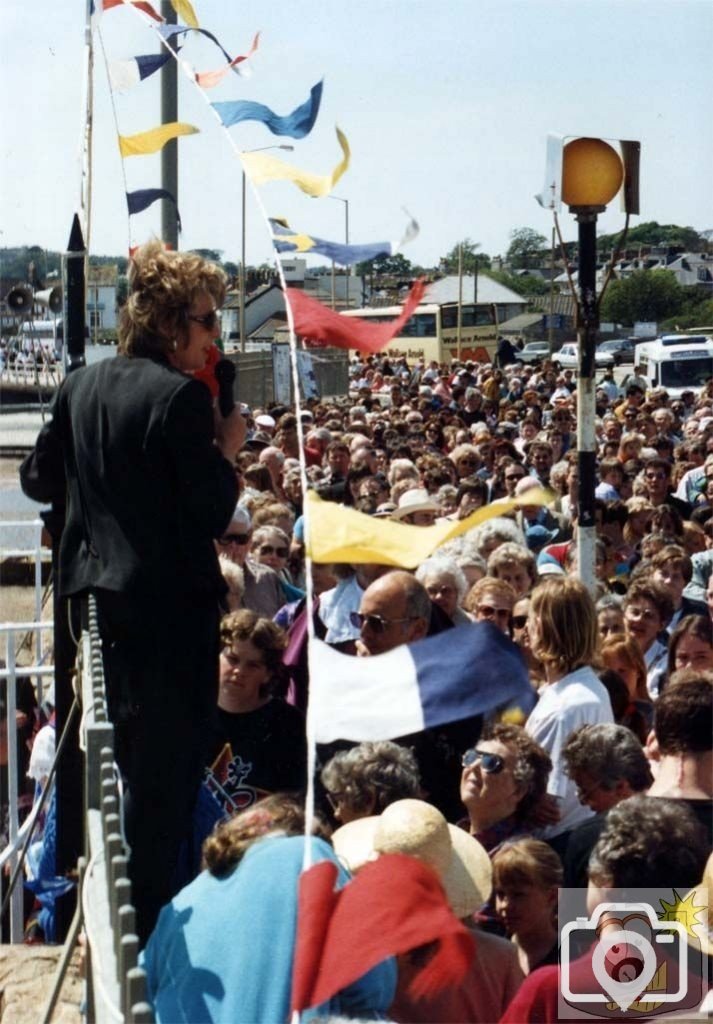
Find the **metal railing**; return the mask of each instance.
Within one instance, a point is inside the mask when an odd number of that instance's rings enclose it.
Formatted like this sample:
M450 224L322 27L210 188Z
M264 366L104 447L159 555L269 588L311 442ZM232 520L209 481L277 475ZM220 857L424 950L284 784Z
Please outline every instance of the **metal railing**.
M82 736L85 748L86 845L88 857L81 884L81 910L88 941L87 1012L89 1021L123 1020L127 1024L149 1024L155 1019L146 997L146 974L138 965L139 942L135 926L135 910L131 902L131 886L127 873L129 852L123 830L122 789L114 755L114 728L108 717L101 644L94 598L89 597L87 625L82 634L80 688L83 717Z
M0 853L0 872L7 870L11 873L17 870L20 856L20 851L32 826L31 815L20 828L19 822L20 804L20 780L18 776L18 737L16 721L17 705L17 680L24 678L35 678L38 704L42 705L47 677L53 679L55 666L42 664L39 658L35 664L23 666L17 664L17 653L20 645L30 633L37 637L36 648L41 651L41 634L53 630L52 621L0 624L0 638L4 643L4 668L0 669L0 680L5 696L5 706L4 739L7 752L7 810L8 844ZM14 886L10 898L10 941L14 943L23 941L23 894L21 886Z
M146 997L146 974L138 965L139 944L127 870L129 853L123 829L123 793L114 754L114 728L108 716L101 643L94 599L90 597L83 619L83 628L77 652L76 701L82 711L79 741L85 753L85 857L79 860L79 903L65 943L42 1020L50 1022L82 923L87 935L86 979L87 1019L98 1024L118 1021L127 1024L150 1024L155 1018ZM6 719L4 727L8 758L8 843L0 853L0 873L10 880L3 900L9 908L9 941L19 944L23 937L23 880L24 857L51 793L56 766L61 763L67 729L59 739L45 791L21 826L19 822L19 790L16 716L18 679L33 678L40 705L55 671L48 658L53 646L42 641L53 628L52 621L39 622L42 598L41 563L47 553L40 545L41 522L36 522L36 546L1 550L4 556L33 556L35 563L35 604L38 621L0 624L0 642L4 641L5 668L0 669L0 685L5 691ZM18 665L17 652L30 635L34 641L35 657L32 664Z

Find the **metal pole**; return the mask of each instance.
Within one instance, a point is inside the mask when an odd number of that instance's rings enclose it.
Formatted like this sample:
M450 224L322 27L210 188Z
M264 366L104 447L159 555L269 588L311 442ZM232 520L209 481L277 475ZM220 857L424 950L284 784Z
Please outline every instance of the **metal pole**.
M554 286L555 250L555 227L552 228L551 251L551 268L549 321L548 334L548 338L549 354L552 355L554 344L553 332L554 328L553 322L554 316Z
M175 199L175 205L165 198L161 200L162 241L174 250L178 249L178 225L177 220L178 198L178 141L172 138L161 150L161 175L162 187L171 193ZM161 119L163 124L178 121L177 74L177 63L172 57L161 69ZM161 14L167 24L177 24L176 13L170 0L161 0Z
M462 297L463 275L463 258L462 245L459 244L458 251L458 302L457 325L457 357L459 362L461 360L462 342Z
M596 231L597 209L573 209L578 222L578 318L577 331L579 350L579 377L577 389L577 433L579 492L577 529L577 556L579 577L592 593L595 585L595 552L596 530L594 510L595 498L596 443L595 434L595 347L598 318L596 298Z
M246 275L245 265L246 259L246 177L244 169L242 172L242 187L241 258L239 278L239 322L240 350L244 354L246 343L245 318L245 307Z

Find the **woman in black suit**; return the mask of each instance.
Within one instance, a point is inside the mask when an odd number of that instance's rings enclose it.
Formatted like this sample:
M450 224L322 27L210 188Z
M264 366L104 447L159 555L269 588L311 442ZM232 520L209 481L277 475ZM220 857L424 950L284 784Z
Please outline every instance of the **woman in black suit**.
M237 499L233 460L245 437L245 426L236 408L225 419L213 405L208 387L189 373L203 368L219 328L218 311L226 295L223 271L193 254L167 252L155 241L136 252L129 271L130 292L120 319L118 356L68 374L56 395L52 416L39 435L35 449L20 469L23 488L32 499L67 507L59 551L58 594L68 600L91 593L96 595L111 718L116 727L117 760L126 784L127 837L132 849L130 868L140 938L145 942L161 906L171 897L172 867L200 779L205 738L217 693L219 601L225 589L213 543L228 524Z

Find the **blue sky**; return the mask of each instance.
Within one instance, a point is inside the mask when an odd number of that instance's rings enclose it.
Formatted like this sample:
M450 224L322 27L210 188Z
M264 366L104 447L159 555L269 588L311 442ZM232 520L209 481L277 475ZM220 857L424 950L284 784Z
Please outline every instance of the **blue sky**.
M215 33L230 53L245 53L256 30L263 33L250 78L229 77L209 99L254 99L284 114L305 100L315 81L325 78L323 105L313 133L283 158L321 174L331 169L340 157L333 128L337 123L350 140L353 164L334 192L350 201L351 241L398 239L405 223L403 205L421 222L421 236L403 252L416 263L432 265L461 238L470 237L491 255L506 251L512 229L528 225L549 237L552 217L532 199L542 186L547 132L641 140L641 216L631 223L649 220L713 229L713 119L710 113L710 56L713 51L713 2L702 0L320 0L300 5L292 0L192 0L201 25ZM82 97L83 0L22 2L6 0L3 5L4 48L0 84L3 106L0 151L0 245L37 244L57 250L65 247L79 186L78 146ZM201 134L180 140L180 206L184 227L181 246L222 248L226 259L240 259L240 168L236 157L205 103L189 81L180 80L179 117L200 127ZM92 253L125 254L129 237L121 164L101 47L96 45ZM344 204L307 198L286 182L261 187L262 202L270 216L285 216L298 230L343 240ZM130 10L110 10L102 20L103 47L111 58L157 51L157 39ZM132 134L160 123L158 81L155 77L114 100L122 134ZM270 259L270 235L251 195L247 217L248 263ZM159 157L140 157L125 163L129 189L160 186ZM199 71L218 67L223 60L209 41L193 36L183 54ZM229 130L244 149L294 140L274 138L263 126L246 124ZM132 219L133 240L142 242L160 230L157 207ZM617 231L623 217L615 204L600 219L601 231ZM575 238L575 223L566 211L561 216L565 238Z

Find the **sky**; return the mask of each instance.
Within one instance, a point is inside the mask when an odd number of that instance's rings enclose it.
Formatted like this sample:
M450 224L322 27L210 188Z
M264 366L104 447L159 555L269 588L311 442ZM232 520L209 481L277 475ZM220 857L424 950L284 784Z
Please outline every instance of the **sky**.
M641 215L631 222L655 221L713 229L713 119L710 112L710 56L713 51L713 0L350 0L272 0L192 0L200 25L214 33L230 54L246 53L256 30L262 33L249 78L229 75L207 100L256 99L284 115L306 100L313 84L324 78L323 103L313 132L303 140L274 137L263 125L245 124L228 129L239 149L292 143L295 152L273 154L315 173L329 173L341 156L334 131L337 124L349 139L353 160L333 194L349 201L350 240L363 243L399 239L406 224L405 207L419 222L421 234L402 251L414 263L431 267L460 240L468 237L490 255L505 254L512 230L527 226L550 238L552 215L533 200L544 184L545 149L548 132L641 141ZM0 148L0 247L26 244L64 250L80 192L80 142L83 104L84 0L3 1L2 105ZM158 38L132 10L106 11L95 34L91 254L125 255L129 246L160 234L159 205L128 220L124 191L161 186L158 155L120 160L116 135L144 131L161 123L158 75L123 94L110 95L104 57L115 60L158 51ZM179 140L179 206L183 223L180 248L219 248L226 260L239 261L241 240L240 162L204 97L188 79L179 75L179 119L198 126L201 133ZM307 197L286 181L260 186L261 204L269 216L285 216L294 229L343 242L345 203ZM246 231L248 265L271 260L270 235L258 202L249 189ZM210 40L191 34L181 57L200 71L218 68L224 60ZM598 220L602 234L620 230L624 216L614 202ZM565 240L576 238L576 224L565 207L560 217Z

